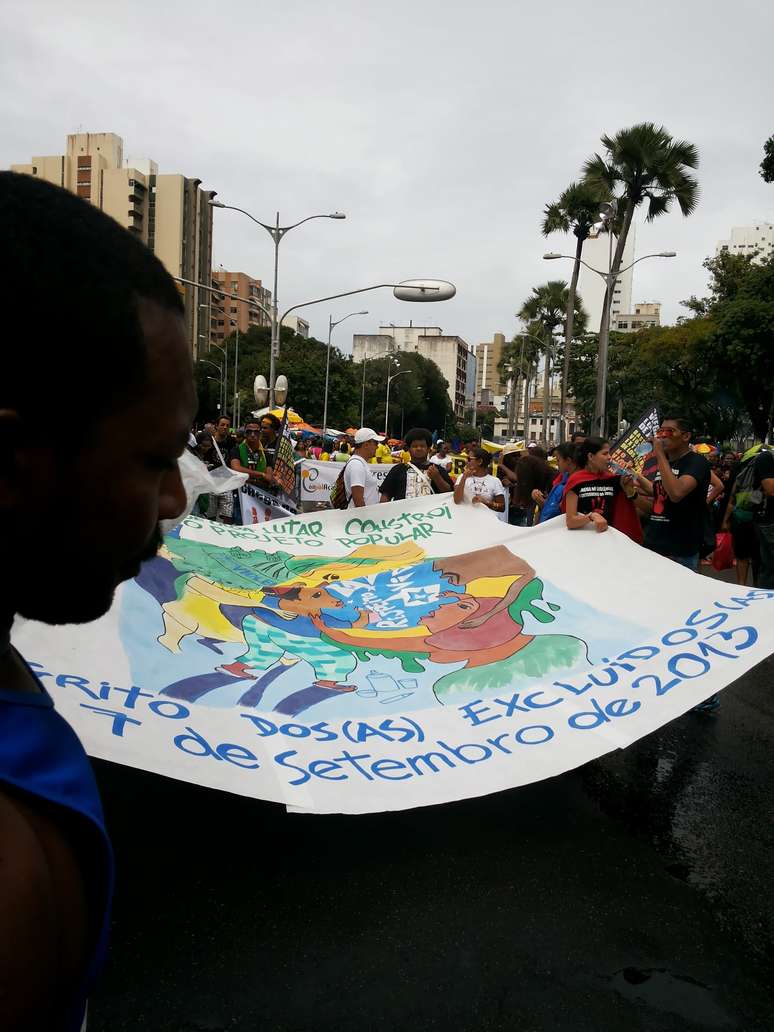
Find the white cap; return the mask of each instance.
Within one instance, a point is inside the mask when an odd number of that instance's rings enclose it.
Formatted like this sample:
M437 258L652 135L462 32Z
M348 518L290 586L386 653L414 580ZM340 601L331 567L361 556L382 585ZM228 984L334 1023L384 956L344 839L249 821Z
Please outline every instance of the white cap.
M362 427L355 432L354 439L354 443L358 446L370 441L382 442L385 439L381 436L377 435L373 429L365 427Z

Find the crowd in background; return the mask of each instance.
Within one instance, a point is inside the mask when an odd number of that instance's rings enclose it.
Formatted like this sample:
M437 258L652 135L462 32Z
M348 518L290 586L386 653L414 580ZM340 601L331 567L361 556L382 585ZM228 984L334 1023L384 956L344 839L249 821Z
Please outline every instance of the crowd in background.
M694 441L689 422L679 417L664 418L638 473L610 462L610 441L577 433L548 452L537 444L505 444L498 452L489 441L484 448L479 438L449 442L423 428L413 428L400 440L388 440L366 427L331 438L306 434L294 434L294 459L341 463L342 506L354 507L448 492L457 504L481 505L492 510L501 521L528 528L562 516L571 531L591 524L599 533L611 525L641 544L695 571L709 560L722 538L728 538L724 562L735 564L738 583L774 587L774 453L759 444L741 455ZM191 438L192 450L212 469L220 465L247 474L249 483L273 495L279 491L273 477L274 458L281 421L268 411L233 431L226 416L206 425ZM199 502L199 514L225 522L238 522L238 505L232 494L204 496ZM363 467L376 464L392 466L379 488Z

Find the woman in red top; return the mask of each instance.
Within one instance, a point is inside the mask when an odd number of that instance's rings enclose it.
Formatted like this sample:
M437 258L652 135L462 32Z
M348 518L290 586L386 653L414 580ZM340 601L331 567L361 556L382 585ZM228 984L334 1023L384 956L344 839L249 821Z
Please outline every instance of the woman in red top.
M576 462L579 470L570 476L565 487L562 505L568 529L581 529L591 523L597 532L604 532L610 524L641 545L643 539L640 524L632 502L638 493L633 475L620 475L609 471L610 455L609 442L599 437L589 437L578 446Z

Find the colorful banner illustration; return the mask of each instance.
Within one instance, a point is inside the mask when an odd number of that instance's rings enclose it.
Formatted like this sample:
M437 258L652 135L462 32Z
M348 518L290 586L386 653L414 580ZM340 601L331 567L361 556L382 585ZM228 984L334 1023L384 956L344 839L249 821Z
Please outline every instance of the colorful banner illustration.
M648 411L619 438L610 446L611 462L620 467L641 473L646 459L651 450L648 440L655 436L660 424L658 412L655 407Z
M332 488L344 465L340 462L325 462L305 459L299 463L300 469L300 488L299 497L301 502L329 502ZM369 474L376 480L378 486L380 486L394 465L377 463L368 465Z
M298 811L357 813L406 808L475 796L552 777L644 736L732 682L774 650L774 591L732 586L693 573L630 542L618 532L568 531L560 519L529 529L509 527L488 510L437 496L355 510L313 513L250 526L228 526L190 517L166 538L161 553L118 591L112 611L92 625L57 627L19 621L13 638L92 755L207 786L283 803Z

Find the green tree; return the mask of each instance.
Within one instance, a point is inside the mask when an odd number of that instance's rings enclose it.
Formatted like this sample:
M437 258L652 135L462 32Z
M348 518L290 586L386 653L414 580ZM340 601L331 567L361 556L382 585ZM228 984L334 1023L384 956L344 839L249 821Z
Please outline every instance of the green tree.
M774 182L774 134L767 139L764 144L764 157L760 165L760 173L765 182L770 183Z
M542 431L543 441L548 441L548 430L551 366L554 348L553 333L564 322L570 296L569 288L566 282L561 280L554 280L534 288L517 313L517 317L530 327L529 332L543 340L544 371L543 427ZM580 298L577 294L574 299L574 315L573 322L579 335L586 331L587 315Z
M683 215L688 216L696 207L698 196L698 183L688 170L698 168L698 153L696 147L687 141L675 140L664 127L649 122L635 125L612 136L605 135L601 139L606 155L594 154L584 165L585 179L595 188L608 191L609 195L616 198L620 225L611 267L610 282L614 283L621 269L622 259L635 211L647 200L647 221L651 221L669 211L673 203L677 203ZM599 334L600 362L606 368L610 317L609 286L606 292Z
M518 414L516 410L517 400L520 395L524 398L525 409L529 391L529 385L541 353L540 344L530 336L517 333L504 350L498 365L498 374L502 382L510 382L508 405L508 436L514 437L518 432ZM524 431L525 437L527 432L527 414L525 410L524 416Z
M416 352L396 352L395 356L400 363L400 370L407 373L392 380L390 395L389 431L391 436L400 436L401 422L405 431L417 425L442 432L444 427L453 421L453 410L448 393L448 383L435 362ZM395 372L395 366L386 358L365 361L365 399L364 410L366 423L381 432L385 424L386 389L388 372ZM360 403L363 380L363 365L359 363L354 366L356 382L357 420L360 420Z
M713 328L706 341L706 356L731 395L739 398L747 413L755 435L761 440L769 436L774 418L774 346L774 257L763 258L760 254L742 256L724 252L703 262L710 275L709 294L703 298L692 297L682 303L697 315L708 318Z
M583 181L571 183L562 193L557 200L545 207L541 233L546 237L555 232L572 233L576 239L574 263L568 294L565 318L565 346L563 350L563 362L560 403L560 441L564 441L564 428L571 347L574 331L575 304L584 243L588 239L593 227L600 219L600 204L609 198L608 192L597 184Z
M286 375L289 382L288 403L313 425L321 425L324 402L323 391L327 345L313 338L302 338L286 327L282 327L277 373ZM239 335L238 390L243 420L255 407L253 385L256 375L262 374L268 378L270 342L270 330L266 327L251 327L247 333ZM355 366L351 359L334 347L331 351L329 393L329 421L331 425L350 425L359 418L358 391ZM224 366L224 355L214 347L197 365L197 386L199 390L199 420L213 416L217 398L218 384L204 378L209 375L217 377L217 373L208 362ZM234 372L236 364L236 333L222 342L228 357L228 376L226 413L233 416Z

